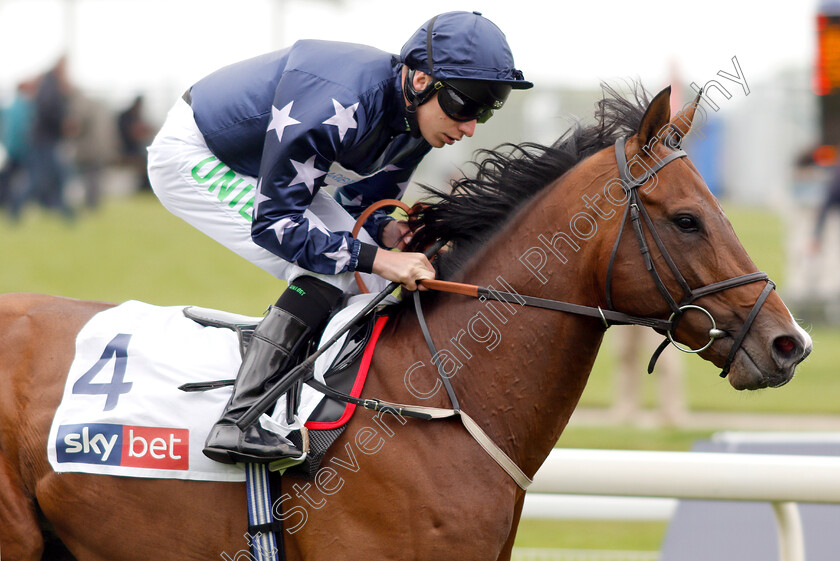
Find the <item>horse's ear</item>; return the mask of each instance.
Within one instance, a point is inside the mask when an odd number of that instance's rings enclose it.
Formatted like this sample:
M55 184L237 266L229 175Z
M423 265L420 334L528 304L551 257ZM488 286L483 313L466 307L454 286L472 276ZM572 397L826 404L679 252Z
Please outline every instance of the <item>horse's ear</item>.
M671 87L668 86L656 95L649 105L642 119L637 131L637 135L640 146L645 146L651 138L655 138L663 126L667 125L670 119L670 99Z
M702 88L698 93L693 102L686 105L674 118L671 122L674 127L679 131L681 137L683 138L687 136L692 126L693 121L702 95ZM700 108L702 114L704 109Z

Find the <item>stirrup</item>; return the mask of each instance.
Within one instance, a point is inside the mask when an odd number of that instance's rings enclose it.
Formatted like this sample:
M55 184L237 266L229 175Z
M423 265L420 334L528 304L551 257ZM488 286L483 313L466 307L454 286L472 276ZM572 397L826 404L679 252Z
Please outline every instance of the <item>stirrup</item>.
M308 456L310 446L309 433L308 429L304 426L301 426L300 431L302 442L301 448L302 452L300 456L296 457L283 458L270 463L268 466L270 471L279 472L281 476L286 470L299 464L305 461Z

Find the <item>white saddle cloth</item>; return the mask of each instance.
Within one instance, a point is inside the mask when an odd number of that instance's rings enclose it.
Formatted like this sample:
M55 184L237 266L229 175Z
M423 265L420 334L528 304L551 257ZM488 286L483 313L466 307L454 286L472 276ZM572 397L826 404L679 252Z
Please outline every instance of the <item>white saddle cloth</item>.
M182 306L163 307L130 301L95 315L80 331L76 340L76 353L68 375L61 403L55 413L48 441L48 457L54 471L91 473L135 477L227 481L245 481L243 465L226 465L208 459L201 452L210 428L220 416L231 394L231 386L200 392L185 393L177 388L184 383L228 379L236 375L241 362L237 335L229 329L202 326L184 316ZM335 316L322 337L325 342L375 296L354 296L351 304ZM281 399L271 416L263 415L260 420L263 427L284 435L301 425L285 425L285 399ZM304 422L324 397L304 384L299 415ZM315 362L315 377L320 380L340 349L341 340Z

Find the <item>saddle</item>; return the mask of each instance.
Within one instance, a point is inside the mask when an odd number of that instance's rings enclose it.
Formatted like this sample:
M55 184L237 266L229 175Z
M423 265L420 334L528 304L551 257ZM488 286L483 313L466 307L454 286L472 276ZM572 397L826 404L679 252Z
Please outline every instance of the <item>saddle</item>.
M303 430L295 430L286 437L308 454L305 461L289 470L308 478L314 477L329 446L342 434L356 407L354 403L335 398L341 395L347 395L358 399L363 389L376 341L388 318L387 314L375 313L365 317L350 328L337 354L323 376L326 387L332 391L328 393L305 422ZM243 357L254 331L262 318L248 316L189 305L183 311L185 316L201 325L229 329L238 335L240 351ZM185 391L203 391L234 384L234 379L189 384L180 388ZM309 380L311 386L317 389L320 384ZM319 333L313 340L315 345L320 338Z

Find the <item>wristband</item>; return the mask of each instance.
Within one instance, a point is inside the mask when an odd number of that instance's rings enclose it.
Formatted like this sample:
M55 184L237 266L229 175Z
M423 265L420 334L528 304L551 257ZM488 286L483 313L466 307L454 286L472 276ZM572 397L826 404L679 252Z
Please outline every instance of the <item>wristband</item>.
M379 247L361 242L355 270L364 273L372 273L373 264Z

